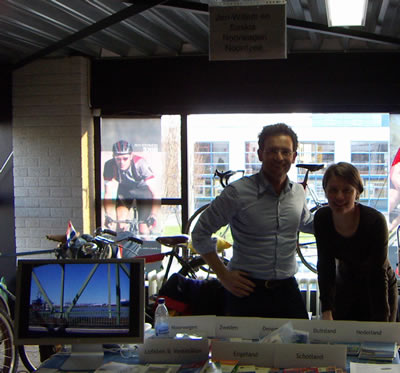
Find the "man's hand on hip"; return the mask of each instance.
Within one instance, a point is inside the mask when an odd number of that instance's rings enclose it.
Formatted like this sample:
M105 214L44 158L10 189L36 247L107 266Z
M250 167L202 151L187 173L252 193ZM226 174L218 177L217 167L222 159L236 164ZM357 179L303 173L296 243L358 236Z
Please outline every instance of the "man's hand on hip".
M249 295L253 292L255 285L253 282L246 277L247 275L245 272L236 270L229 270L224 273L223 277L218 278L222 284L227 290L233 294L238 297L244 297Z

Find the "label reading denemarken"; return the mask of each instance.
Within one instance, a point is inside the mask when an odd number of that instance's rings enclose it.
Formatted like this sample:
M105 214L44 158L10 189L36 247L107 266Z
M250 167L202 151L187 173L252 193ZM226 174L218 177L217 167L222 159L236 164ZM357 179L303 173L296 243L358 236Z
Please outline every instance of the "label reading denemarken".
M216 329L215 334L217 338L230 338L239 337L243 339L258 339L266 335L288 322L288 319L272 319L252 317L217 317L216 322Z
M210 60L240 60L263 59L282 59L287 57L286 48L286 4L273 5L249 6L214 6L209 8L210 30L210 45L209 56Z

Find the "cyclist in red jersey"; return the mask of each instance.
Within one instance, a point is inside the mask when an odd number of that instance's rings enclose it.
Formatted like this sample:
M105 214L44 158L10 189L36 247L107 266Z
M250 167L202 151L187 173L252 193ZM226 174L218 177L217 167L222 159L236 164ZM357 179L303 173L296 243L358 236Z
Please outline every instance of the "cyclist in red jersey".
M395 215L393 214L393 210L397 207L400 201L400 147L395 156L391 166L390 173L390 181L389 204L389 209L390 219L390 226L389 231L390 231L397 227L400 223L400 212Z
M107 227L116 230L127 230L129 225L121 222L117 228L110 218L120 221L129 219L129 213L135 202L138 211L139 229L139 234L149 234L151 229L156 226L156 215L158 210L159 204L156 199L153 185L154 175L152 170L145 159L133 153L133 148L131 144L124 140L120 140L113 145L113 158L109 160L105 163L103 172L104 184L104 208L106 217L104 224Z

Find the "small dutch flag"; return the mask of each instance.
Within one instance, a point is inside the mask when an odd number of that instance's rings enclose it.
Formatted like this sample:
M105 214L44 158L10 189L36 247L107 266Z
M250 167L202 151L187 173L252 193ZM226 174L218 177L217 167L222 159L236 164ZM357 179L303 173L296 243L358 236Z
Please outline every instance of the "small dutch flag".
M118 245L117 252L117 258L119 259L123 258L123 249L122 245Z
M67 247L70 247L70 244L72 240L76 237L77 233L74 227L73 226L71 221L68 222L68 227L66 233L66 243Z

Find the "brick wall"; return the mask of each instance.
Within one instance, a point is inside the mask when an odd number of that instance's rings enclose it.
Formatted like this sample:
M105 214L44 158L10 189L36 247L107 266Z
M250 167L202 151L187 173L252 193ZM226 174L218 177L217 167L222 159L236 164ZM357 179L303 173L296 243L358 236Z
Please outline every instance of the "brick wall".
M65 233L69 219L80 232L90 233L94 228L94 191L93 152L93 130L92 117L89 105L89 61L81 57L59 59L45 59L37 61L14 72L13 77L13 135L16 251L21 252L55 247L54 244L45 238L47 234L58 234Z

